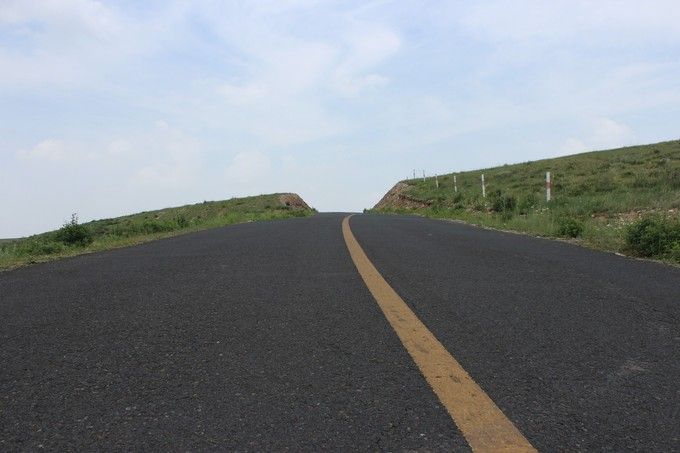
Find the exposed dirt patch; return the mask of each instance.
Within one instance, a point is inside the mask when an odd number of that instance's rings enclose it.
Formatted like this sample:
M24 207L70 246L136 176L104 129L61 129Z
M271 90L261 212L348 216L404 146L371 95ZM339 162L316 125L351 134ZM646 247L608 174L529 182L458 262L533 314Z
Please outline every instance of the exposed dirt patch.
M385 195L374 207L374 209L395 208L407 209L422 208L426 208L430 205L428 202L410 197L406 192L410 186L407 183L399 182L391 189Z
M306 203L299 195L292 193L287 193L279 195L279 200L282 205L290 207L294 209L311 209Z
M621 226L621 225L626 226L644 218L650 216L658 216L670 218L677 217L680 212L676 209L661 210L657 209L648 209L646 210L637 210L609 215L605 214L591 214L591 218L595 219L601 222Z

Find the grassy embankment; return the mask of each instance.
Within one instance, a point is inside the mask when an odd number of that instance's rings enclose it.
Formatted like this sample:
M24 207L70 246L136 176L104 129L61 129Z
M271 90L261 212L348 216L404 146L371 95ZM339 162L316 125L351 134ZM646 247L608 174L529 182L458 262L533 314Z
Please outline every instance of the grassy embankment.
M5 270L27 264L51 260L63 257L127 246L175 235L233 224L254 221L282 219L312 215L316 211L295 205L288 206L281 199L281 194L272 194L219 201L215 201L145 212L111 219L98 220L78 225L76 218L57 230L21 239L0 241L0 270Z
M648 145L594 152L467 172L456 173L459 192L454 192L453 174L439 176L439 189L433 178L402 181L409 186L401 193L411 199L423 202L423 207L411 209L400 207L398 202L373 211L417 214L436 218L457 219L473 224L549 237L566 237L594 248L680 263L680 140ZM553 200L547 203L545 199L545 171L551 171L553 178ZM485 174L487 197L482 197L481 174Z

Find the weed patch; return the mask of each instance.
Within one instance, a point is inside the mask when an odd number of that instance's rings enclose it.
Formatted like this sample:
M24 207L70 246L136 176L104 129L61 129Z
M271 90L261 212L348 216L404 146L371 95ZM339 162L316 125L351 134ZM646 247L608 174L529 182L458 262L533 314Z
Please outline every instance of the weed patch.
M557 224L557 234L563 237L576 238L581 236L583 232L584 228L583 223L576 219L569 217L558 219Z
M680 255L680 221L676 220L672 220L656 217L650 217L638 221L628 227L626 237L626 244L633 254L644 257L667 258L677 259Z
M85 246L93 242L93 236L90 230L84 225L79 224L77 214L73 213L70 221L65 223L55 234L55 239L66 245L70 245Z

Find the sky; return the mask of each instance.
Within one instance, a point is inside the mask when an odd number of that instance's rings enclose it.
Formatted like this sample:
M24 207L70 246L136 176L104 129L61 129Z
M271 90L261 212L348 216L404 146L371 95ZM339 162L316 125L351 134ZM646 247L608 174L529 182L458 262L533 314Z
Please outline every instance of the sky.
M0 0L0 237L19 237L57 228L75 212L84 221L170 206L272 192L296 192L319 211L359 211L376 203L393 184L413 173L439 174L601 149L680 138L680 2L623 0L356 1L269 0L255 1L186 1Z

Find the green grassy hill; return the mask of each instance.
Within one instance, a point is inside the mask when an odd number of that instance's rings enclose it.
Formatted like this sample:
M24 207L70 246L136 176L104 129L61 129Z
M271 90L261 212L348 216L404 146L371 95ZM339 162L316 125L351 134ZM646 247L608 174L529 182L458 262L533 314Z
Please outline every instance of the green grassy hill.
M680 262L680 229L679 225L680 197L680 140L588 153L466 172L456 173L458 192L454 191L454 174L438 176L438 186L433 178L400 181L372 210L379 212L413 213L431 217L457 219L475 224L551 237L571 237L584 244L601 249L654 257ZM553 199L547 203L545 197L545 171L550 171L553 178ZM485 176L487 197L482 197L481 174ZM635 243L635 234L650 243L642 247Z
M60 229L21 239L0 241L0 271L26 264L136 244L174 235L232 224L253 221L281 219L313 215L314 211L297 194L271 194L220 201L206 201L202 203L139 213L117 218L98 220L82 224L78 223L75 217Z

